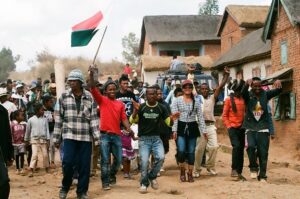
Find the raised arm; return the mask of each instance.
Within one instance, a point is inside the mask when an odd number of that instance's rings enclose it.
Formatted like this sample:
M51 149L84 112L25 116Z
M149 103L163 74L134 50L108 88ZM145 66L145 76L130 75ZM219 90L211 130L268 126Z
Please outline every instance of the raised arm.
M215 100L217 99L220 93L224 87L225 85L228 81L230 73L230 69L227 67L224 68L223 78L221 83L216 89L214 93L214 96Z
M95 87L95 83L93 75L94 75L94 72L91 66L90 65L89 72L89 84L91 88L91 94L92 94L94 98L97 103L98 104L100 105L102 101L103 96L101 94L99 90Z

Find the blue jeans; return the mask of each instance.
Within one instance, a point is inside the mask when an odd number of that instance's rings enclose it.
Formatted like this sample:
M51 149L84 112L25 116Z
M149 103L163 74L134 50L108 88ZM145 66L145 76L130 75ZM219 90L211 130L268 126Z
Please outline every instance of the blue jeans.
M74 171L74 167L76 167L78 172L78 177L77 194L80 195L86 193L88 190L89 182L90 168L91 160L92 146L92 142L79 141L67 139L63 139L63 151L64 153L62 163L63 174L62 185L62 190L68 192L72 183Z
M101 142L100 146L101 162L101 175L102 185L105 186L109 185L111 180L116 182L116 174L120 167L122 160L122 146L121 137L118 135L105 133L101 133ZM111 166L110 164L110 153L112 153L113 157L113 162Z
M142 184L148 187L150 183L149 184L149 180L153 180L156 179L157 175L161 168L163 164L164 160L164 149L162 141L159 136L141 136L139 142L139 153L141 161L141 177L140 182L141 186ZM149 158L151 154L152 154L154 158L154 162L153 166L150 171L148 170Z
M180 163L184 163L187 158L188 165L194 165L195 159L195 150L197 137L190 137L186 135L184 136L178 136L177 139L177 150L178 162Z

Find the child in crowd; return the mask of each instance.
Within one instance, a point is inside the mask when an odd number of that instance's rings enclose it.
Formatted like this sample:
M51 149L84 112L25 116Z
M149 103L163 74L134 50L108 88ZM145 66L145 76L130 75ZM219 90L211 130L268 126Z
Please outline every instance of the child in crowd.
M12 143L14 147L14 152L16 164L16 170L17 174L19 174L24 175L25 173L23 169L24 167L24 157L26 149L25 150L25 145L24 138L26 129L26 125L27 124L23 123L24 119L24 114L22 111L18 110L14 112L13 112L12 116L13 120L11 123Z
M35 115L28 120L26 131L25 138L26 143L31 143L32 147L32 156L30 164L30 168L31 174L30 172L29 177L33 177L33 172L37 165L38 157L38 152L39 148L42 152L43 156L43 164L47 173L49 170L49 166L48 149L50 138L48 123L47 119L45 118L44 117L44 109L42 104L36 104L34 108Z
M132 139L135 139L133 132L131 133L127 132L126 130L122 130L122 136L121 134L122 144L122 150L123 166L124 178L129 179L131 179L130 170L131 164L130 164L133 159L135 158L135 154L134 150L132 146ZM124 163L125 161L125 165Z

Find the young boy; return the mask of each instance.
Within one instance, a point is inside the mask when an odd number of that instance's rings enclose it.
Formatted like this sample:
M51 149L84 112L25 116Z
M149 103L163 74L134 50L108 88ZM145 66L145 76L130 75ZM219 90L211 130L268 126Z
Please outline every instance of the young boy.
M43 105L41 104L36 104L34 108L35 115L29 119L27 124L25 138L25 142L30 143L32 146L32 156L30 164L30 168L31 174L30 172L29 177L33 177L33 172L36 167L36 166L38 159L38 149L42 150L43 158L43 164L46 170L46 172L48 172L49 166L48 153L48 149L50 138L48 123L47 119L45 118L44 117L44 112Z

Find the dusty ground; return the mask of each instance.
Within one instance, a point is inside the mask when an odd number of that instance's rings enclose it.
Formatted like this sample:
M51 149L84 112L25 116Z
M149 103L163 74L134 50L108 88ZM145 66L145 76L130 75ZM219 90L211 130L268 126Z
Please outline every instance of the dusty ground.
M158 180L160 188L156 191L149 188L149 193L142 195L138 192L139 184L139 175L135 175L133 180L125 180L120 171L117 181L117 185L109 191L105 191L101 190L100 177L92 177L90 181L89 195L91 199L102 198L124 199L139 198L151 199L154 198L162 198L166 199L171 198L208 199L206 198L229 199L240 199L249 198L264 199L268 198L277 199L289 199L300 198L300 167L295 160L286 161L282 156L279 157L277 153L272 150L268 169L268 174L269 178L267 183L258 182L249 178L249 169L245 167L244 172L244 176L249 180L244 182L236 181L230 177L230 171L231 155L222 148L220 148L218 155L217 167L218 175L215 177L208 176L204 170L202 176L193 183L179 183L179 173L174 158L174 142L171 142L171 151L167 156L165 163L166 170ZM47 174L43 171L39 171L32 179L27 176L17 176L13 167L10 168L11 188L11 199L50 199L58 198L59 185L62 177L60 169L53 170L51 174ZM77 197L73 188L69 193L68 198L73 199ZM249 165L246 156L245 161L245 166ZM285 162L281 162L282 158Z

